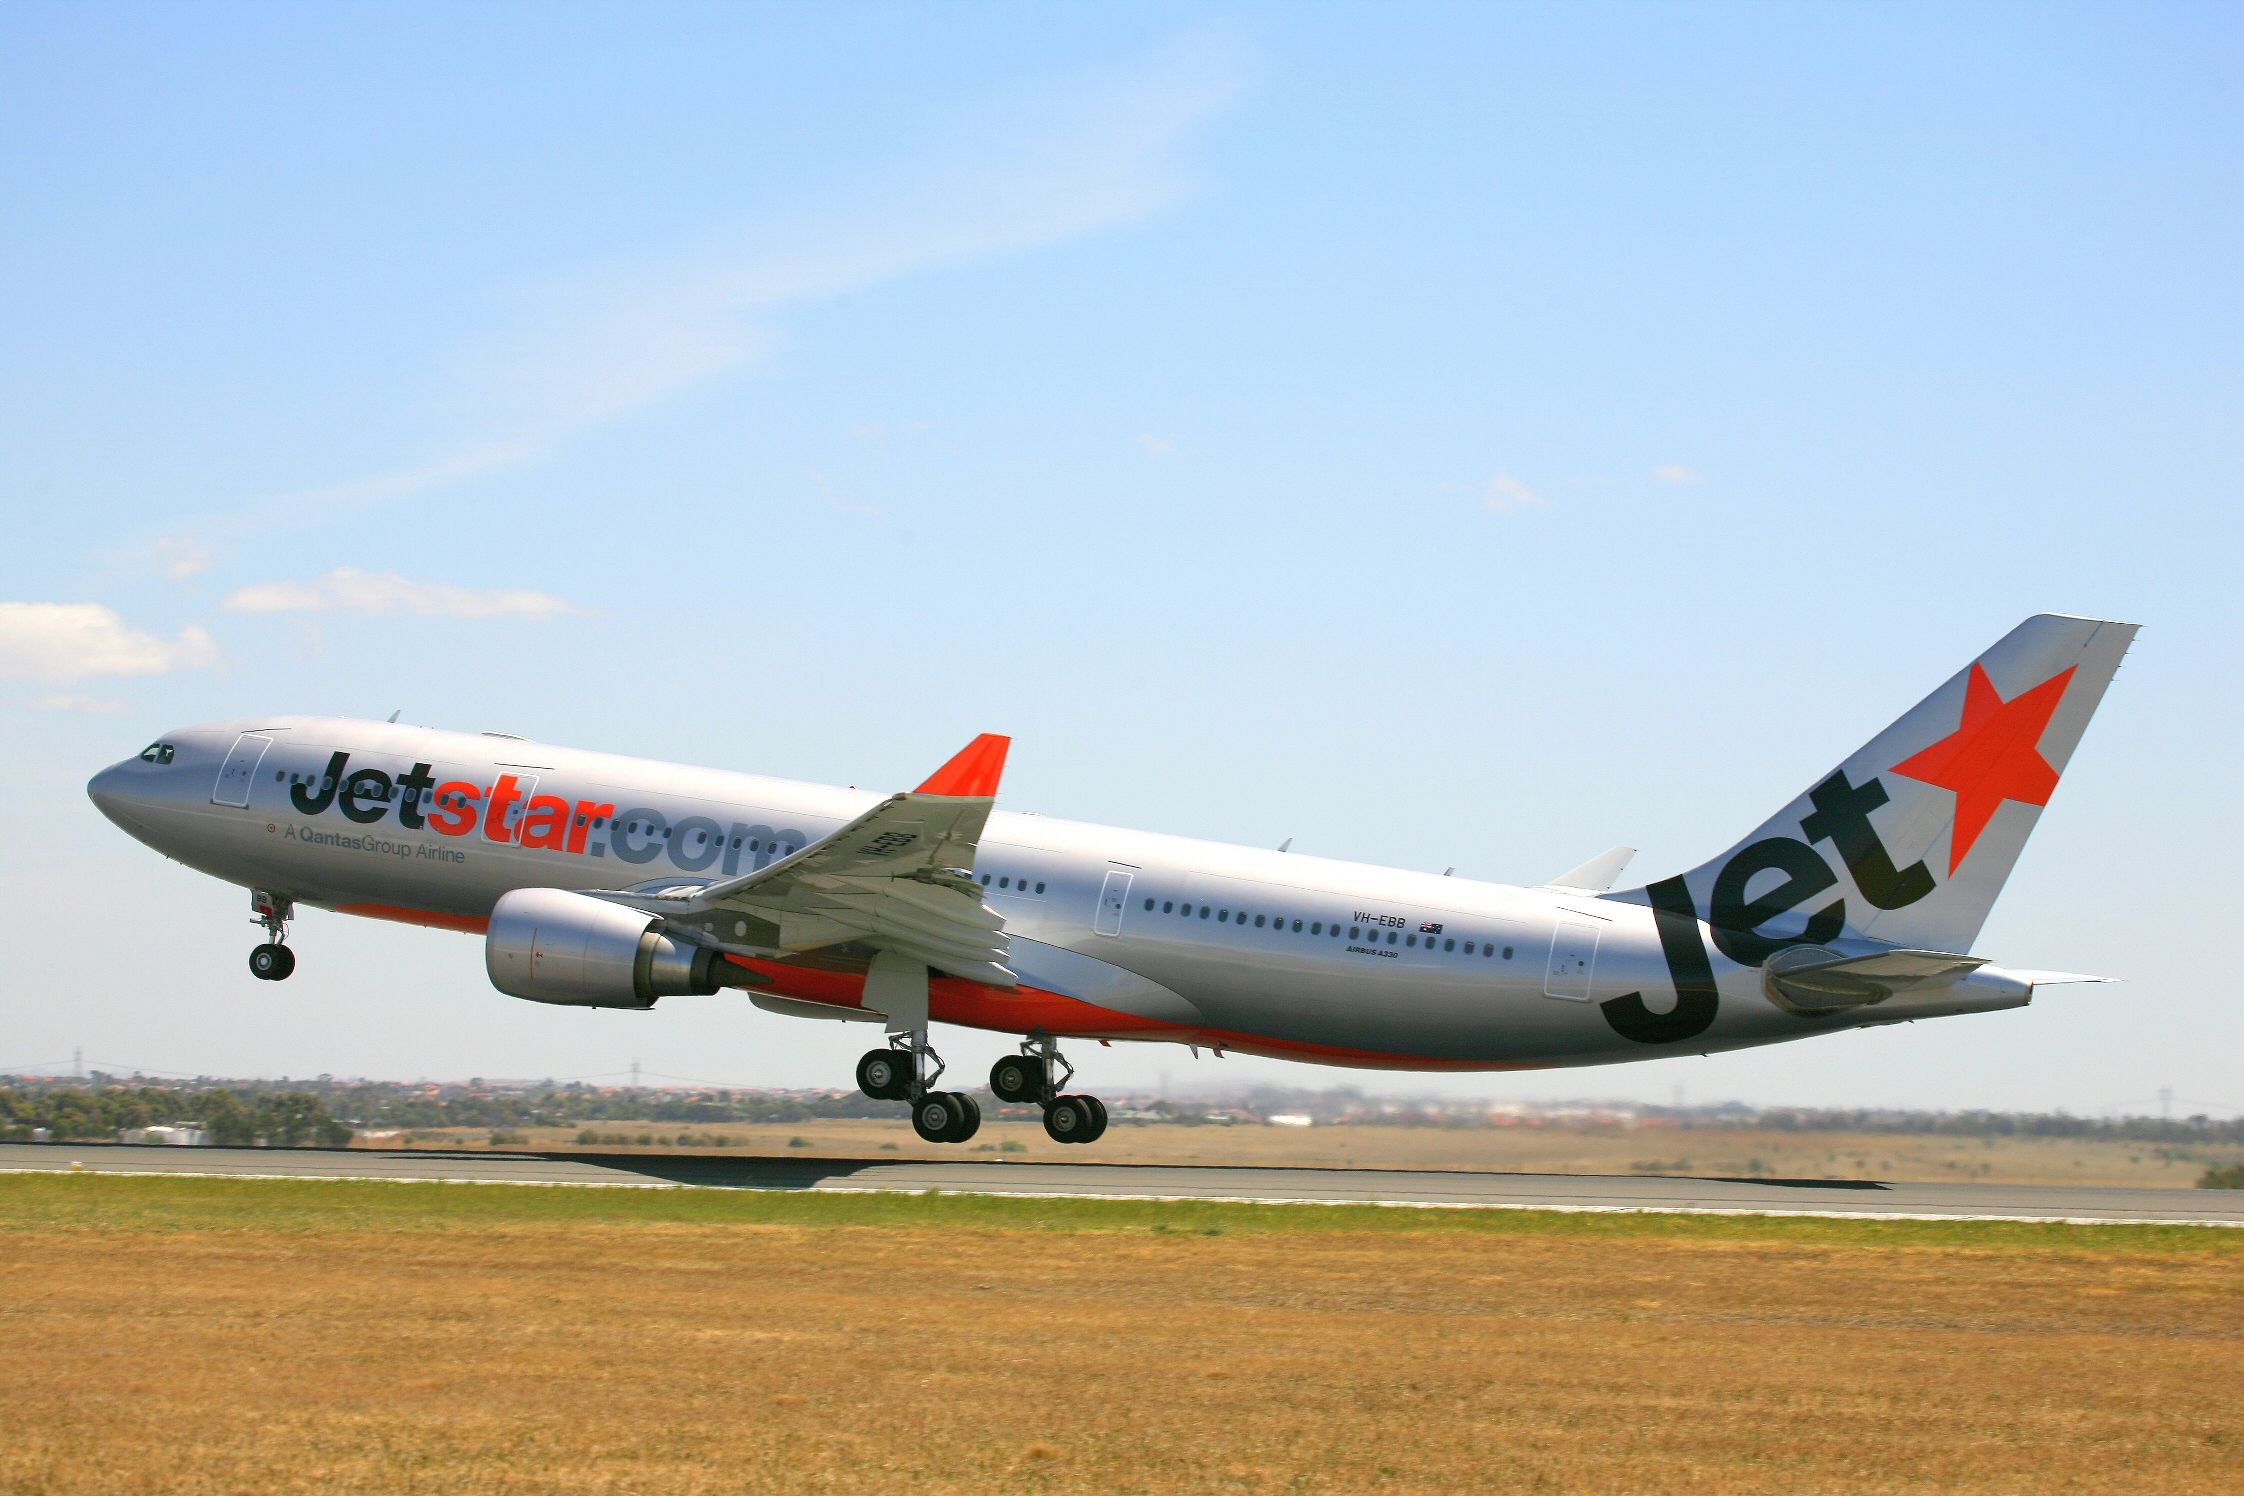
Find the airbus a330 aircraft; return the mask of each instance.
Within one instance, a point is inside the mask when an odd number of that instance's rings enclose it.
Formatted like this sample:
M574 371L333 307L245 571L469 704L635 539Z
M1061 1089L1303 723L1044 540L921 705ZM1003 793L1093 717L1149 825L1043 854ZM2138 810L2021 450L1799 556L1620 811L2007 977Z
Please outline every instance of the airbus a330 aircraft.
M1608 891L1631 854L1621 847L1540 887L1514 887L995 811L1008 739L983 735L912 792L881 795L397 724L292 715L185 728L94 777L88 792L106 816L147 845L212 876L245 886L268 938L249 958L258 978L289 977L288 923L297 904L482 934L490 981L509 995L559 1005L647 1009L661 999L739 990L776 1015L883 1023L888 1040L861 1058L856 1079L869 1096L908 1102L922 1138L962 1143L980 1124L973 1097L941 1090L931 1022L1024 1036L989 1076L999 1099L1040 1105L1054 1139L1088 1143L1105 1131L1104 1105L1068 1091L1062 1039L1153 1040L1338 1065L1429 1070L1489 1070L1591 1064L1742 1048L1869 1025L2025 1006L2038 985L2099 978L1999 968L1969 949L2137 630L2127 624L2045 614L2029 619L1732 848L1700 868L1622 892Z

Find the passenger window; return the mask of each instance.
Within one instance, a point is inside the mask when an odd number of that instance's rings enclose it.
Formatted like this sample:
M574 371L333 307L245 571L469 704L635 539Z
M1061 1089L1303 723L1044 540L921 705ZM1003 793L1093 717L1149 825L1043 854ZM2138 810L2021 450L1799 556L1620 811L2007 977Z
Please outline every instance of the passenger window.
M1209 906L1202 905L1199 909L1198 917L1203 920L1208 919L1211 911Z
M1162 901L1161 910L1164 914L1172 913L1174 908L1173 901L1166 901Z
M1219 922L1228 922L1230 917L1230 913L1227 909L1219 910L1218 919Z
M1386 942L1391 946L1397 944L1397 932L1390 930L1386 936ZM1413 943L1415 943L1415 937L1413 937Z
M1409 946L1414 947L1417 945L1417 935L1414 933L1408 936L1405 943ZM1391 934L1389 943L1393 943Z
M1292 921L1292 930L1295 934L1303 931L1303 921L1297 918Z
M1149 897L1144 902L1144 909L1149 912L1153 910L1155 906L1155 900Z
M1038 894L1043 894L1046 889L1046 883L1040 880L1035 885L1034 892Z
M1513 947L1508 945L1503 948L1502 956L1506 961L1510 960L1513 956Z
M1355 940L1360 938L1360 926L1354 925L1349 926L1349 940Z
M1310 933L1313 935L1322 935L1323 931L1322 921L1312 922Z
M1464 953L1470 955L1474 953L1475 949L1475 942L1468 940L1465 945L1464 949Z
M989 887L992 881L991 875L982 874L979 881L983 887Z
M1009 876L999 878L998 887L1002 889L1010 887L1011 881Z
M1263 928L1265 925L1265 916L1258 914L1255 916L1254 923L1256 928Z
M1455 951L1456 947L1456 942L1454 938L1445 938L1443 948L1445 952Z

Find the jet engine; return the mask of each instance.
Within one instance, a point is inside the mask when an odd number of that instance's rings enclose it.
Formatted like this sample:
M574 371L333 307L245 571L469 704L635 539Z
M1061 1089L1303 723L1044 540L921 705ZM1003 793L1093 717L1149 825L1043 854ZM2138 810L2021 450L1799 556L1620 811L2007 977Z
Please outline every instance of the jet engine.
M547 1004L648 1010L662 996L709 995L717 991L724 964L715 951L677 941L661 933L659 917L587 895L551 888L512 890L499 899L487 924L486 967L493 986L510 995Z

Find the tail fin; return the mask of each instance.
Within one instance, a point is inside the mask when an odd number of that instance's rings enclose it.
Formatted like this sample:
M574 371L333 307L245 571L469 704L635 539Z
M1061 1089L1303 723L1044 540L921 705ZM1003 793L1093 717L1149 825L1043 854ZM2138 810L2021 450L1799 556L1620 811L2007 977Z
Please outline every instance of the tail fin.
M1777 949L1851 935L1933 951L1968 951L2135 634L2136 625L2056 615L2030 617L1719 859L1677 878L1614 897L1679 912L1686 898L1730 959L1757 966Z

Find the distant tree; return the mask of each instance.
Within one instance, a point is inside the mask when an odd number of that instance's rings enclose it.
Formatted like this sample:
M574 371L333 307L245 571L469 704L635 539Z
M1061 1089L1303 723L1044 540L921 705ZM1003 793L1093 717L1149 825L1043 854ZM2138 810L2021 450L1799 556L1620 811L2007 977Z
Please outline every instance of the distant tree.
M223 1146L245 1146L255 1143L258 1131L256 1117L231 1090L215 1089L199 1095L197 1101L210 1142Z
M313 1145L338 1146L349 1141L350 1130L335 1121L320 1098L308 1091L278 1092L261 1098L254 1112L256 1128L270 1146L293 1147Z
M2210 1189L2244 1189L2244 1163L2207 1168L2198 1181L2198 1187Z

